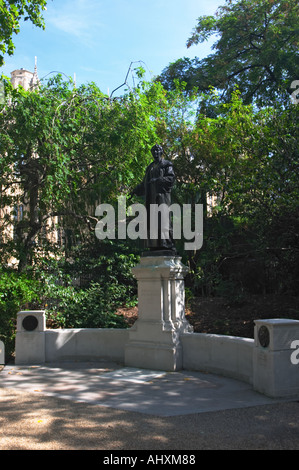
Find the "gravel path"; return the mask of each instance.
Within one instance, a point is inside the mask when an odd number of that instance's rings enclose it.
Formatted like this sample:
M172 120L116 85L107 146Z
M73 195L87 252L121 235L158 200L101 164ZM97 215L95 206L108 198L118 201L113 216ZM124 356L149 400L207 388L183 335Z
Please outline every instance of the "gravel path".
M163 418L139 413L128 412L85 403L75 403L68 400L22 392L0 387L0 450L163 450L218 450L222 449L235 450L252 450L256 449L275 450L299 450L299 402L292 402L238 409Z

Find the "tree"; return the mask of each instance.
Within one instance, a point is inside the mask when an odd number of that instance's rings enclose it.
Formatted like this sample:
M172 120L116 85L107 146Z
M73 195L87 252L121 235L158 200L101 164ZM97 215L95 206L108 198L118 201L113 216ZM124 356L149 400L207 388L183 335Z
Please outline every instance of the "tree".
M285 92L292 93L291 83L299 77L298 62L298 39L299 23L298 16L299 10L298 3L294 0L227 0L225 5L218 8L215 16L203 16L199 18L196 26L187 42L187 47L201 43L211 37L215 37L214 52L203 60L183 58L169 65L162 73L160 79L165 86L172 87L172 82L175 77L187 82L187 91L196 86L201 91L207 92L210 86L222 91L224 100L228 101L235 86L240 90L244 103L256 102L260 104L264 104Z
M14 49L13 34L18 34L20 31L20 20L24 18L24 21L30 20L35 26L40 27L44 29L44 20L42 16L42 11L46 9L47 0L1 0L0 3L0 66L4 65L4 54L13 55Z
M160 140L163 119L168 108L165 92L159 84L143 84L119 99L108 99L93 83L75 88L72 82L65 82L58 76L50 80L43 86L32 91L25 91L21 88L14 90L7 85L7 103L0 114L0 168L1 208L24 208L21 219L12 211L6 213L4 220L5 225L14 224L15 236L13 240L2 244L3 259L13 254L19 262L19 272L32 263L32 259L48 249L56 251L57 247L50 246L46 232L59 228L51 222L55 216L59 218L59 225L69 237L64 244L64 249L69 248L69 242L75 243L77 237L82 240L87 230L93 231L96 224L95 207L101 202L115 203L120 194L127 194L149 162L151 145Z
M193 287L199 286L206 293L220 293L220 289L231 288L237 284L240 293L247 286L242 285L241 274L235 269L229 274L229 267L233 262L242 261L245 273L249 279L250 266L255 266L254 286L255 292L263 292L296 293L295 285L298 280L298 264L299 254L298 235L299 194L298 175L299 165L297 143L299 107L289 102L283 103L277 101L274 106L261 109L243 103L239 92L235 90L229 103L222 103L218 96L214 94L206 97L210 104L214 101L217 110L216 117L210 118L203 113L198 115L192 130L184 138L184 146L189 148L189 155L180 154L177 165L180 170L180 177L186 188L216 196L216 202L209 215L204 221L204 239L203 248L190 259L194 274ZM223 273L230 278L223 278Z

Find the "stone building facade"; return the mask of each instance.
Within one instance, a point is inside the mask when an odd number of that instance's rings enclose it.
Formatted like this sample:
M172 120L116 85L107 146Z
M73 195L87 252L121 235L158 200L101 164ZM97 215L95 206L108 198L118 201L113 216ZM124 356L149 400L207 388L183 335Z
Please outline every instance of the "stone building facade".
M37 61L35 57L35 65L34 72L31 72L22 68L15 70L11 72L11 82L13 87L16 88L19 86L21 86L27 91L34 88L35 87L39 84L39 80L37 70Z

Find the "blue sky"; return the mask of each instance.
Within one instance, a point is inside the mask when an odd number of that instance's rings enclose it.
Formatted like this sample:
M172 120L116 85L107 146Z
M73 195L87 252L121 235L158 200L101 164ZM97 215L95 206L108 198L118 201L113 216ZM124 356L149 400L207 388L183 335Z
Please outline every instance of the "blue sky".
M142 61L147 72L146 79L157 75L170 63L182 57L204 57L209 54L212 42L186 49L186 42L199 16L214 14L218 6L225 4L224 0L96 0L49 0L44 14L46 29L42 30L26 22L21 24L21 32L13 38L16 48L13 57L5 56L5 64L0 71L9 76L10 72L21 67L33 71L35 55L37 57L39 79L54 71L60 72L72 77L76 74L77 84L94 81L104 93L110 92L123 83L131 62ZM129 85L133 84L131 74L129 80Z

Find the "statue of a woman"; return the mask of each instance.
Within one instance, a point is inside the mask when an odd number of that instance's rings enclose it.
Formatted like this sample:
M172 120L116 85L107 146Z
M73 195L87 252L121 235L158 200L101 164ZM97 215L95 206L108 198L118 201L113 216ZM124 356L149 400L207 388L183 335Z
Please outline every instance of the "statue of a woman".
M162 159L163 149L160 145L154 145L151 150L154 161L147 167L143 181L135 187L131 194L134 194L138 196L145 196L145 202L147 213L147 247L151 250L168 250L175 251L173 236L172 222L169 212L168 212L166 221L162 214L158 221L158 225L157 229L158 237L154 239L151 238L150 231L152 221L150 215L151 213L150 208L152 204L159 205L164 204L170 207L171 203L171 190L175 181L175 176L172 163L170 161ZM168 237L164 238L163 234L168 233ZM165 225L169 230L165 231Z

